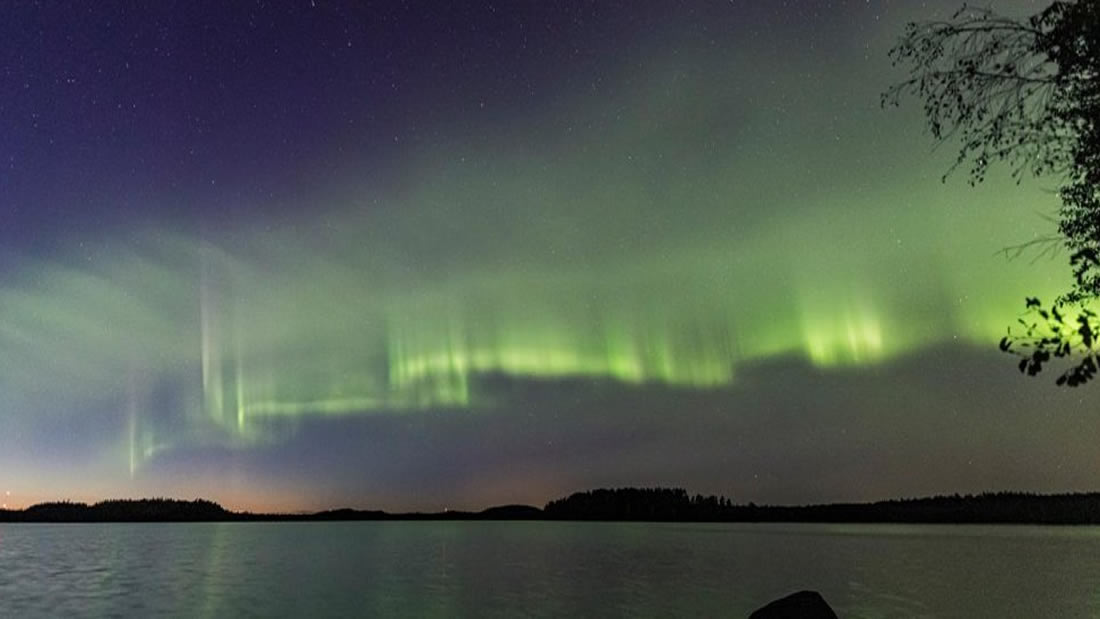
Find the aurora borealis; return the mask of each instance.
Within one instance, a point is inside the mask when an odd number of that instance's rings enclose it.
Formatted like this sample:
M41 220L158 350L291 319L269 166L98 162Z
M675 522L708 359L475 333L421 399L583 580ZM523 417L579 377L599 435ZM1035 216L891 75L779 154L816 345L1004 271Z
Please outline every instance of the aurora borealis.
M755 502L805 502L1009 489L1053 491L1097 488L1096 389L1069 392L1019 376L995 346L1030 294L1049 297L1069 280L1064 258L1008 260L999 250L1052 233L1055 198L1042 180L1018 185L1002 170L974 189L960 176L939 182L955 152L922 134L919 104L880 110L878 94L896 78L885 53L907 20L949 14L952 3L683 1L524 3L293 2L20 6L3 25L0 182L0 484L19 504L58 497L203 496L240 509L314 509L331 506L432 509L547 499L571 490L604 485L678 485ZM994 4L1009 14L1034 13L1036 2Z

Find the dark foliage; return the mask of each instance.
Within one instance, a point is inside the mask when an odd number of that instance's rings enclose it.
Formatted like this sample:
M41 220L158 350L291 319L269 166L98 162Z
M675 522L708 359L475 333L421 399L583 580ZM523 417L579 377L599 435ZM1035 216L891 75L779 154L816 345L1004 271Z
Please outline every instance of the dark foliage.
M91 505L71 502L54 502L37 504L20 511L9 511L0 513L0 518L9 521L61 522L130 522L153 521L218 521L234 519L235 515L213 502L201 499L190 501L170 499L142 499L138 500L108 500Z
M1010 331L1000 349L1021 356L1020 370L1034 377L1051 358L1073 358L1075 363L1058 378L1058 385L1078 386L1095 375L1096 356L1092 340L1081 335L1082 327L1095 334L1100 326L1086 305L1100 298L1100 1L1096 0L1058 1L1026 19L1010 19L986 9L964 7L948 20L909 24L900 42L890 52L895 63L909 67L909 77L883 94L883 105L896 105L904 95L922 99L930 133L939 141L958 139L962 145L954 166L969 165L971 184L981 183L992 161L1007 162L1018 180L1025 175L1053 177L1060 183L1057 239L1068 251L1075 284L1047 310L1034 311L1038 303L1029 298L1026 311L1038 315L1019 332ZM1071 318L1052 331L1058 316Z
M403 513L342 509L306 514L258 514L231 512L208 500L185 501L169 499L115 500L88 505L83 503L57 502L38 504L23 510L0 510L0 522L151 522L449 520L588 520L613 521L724 522L940 523L1100 524L1100 493L1047 495L1008 492L893 500L870 503L797 506L759 506L752 503L737 505L726 497L691 495L679 488L619 488L579 492L547 504L544 510L524 505L506 505L477 512Z
M328 510L309 515L310 520L336 521L359 520L376 520L385 519L386 515L385 512L378 510L356 510L348 508L342 508L340 509ZM263 519L264 515L257 515L256 518Z
M544 510L545 518L565 520L712 521L739 522L963 523L1100 524L1100 493L1083 494L1041 495L1022 493L992 493L883 501L874 503L814 505L808 506L779 506L735 505L726 497L690 495L682 489L653 488L649 489L622 488L612 490L604 489L578 493L549 503Z
M497 506L488 508L477 513L477 518L482 519L519 520L535 519L539 519L543 517L543 511L536 507L525 505L506 505L504 506Z
M704 497L700 495L690 496L684 489L656 488L623 488L619 489L602 489L575 493L566 498L553 501L546 505L544 512L548 518L596 520L638 520L671 521L723 519L731 505L727 499L714 496Z
M1100 364L1100 357L1096 349L1099 333L1096 313L1087 307L1055 303L1045 309L1038 298L1027 298L1025 314L1018 320L1022 330L1001 339L1000 346L1001 351L1019 356L1018 370L1030 376L1036 376L1052 358L1056 359L1073 357L1076 361L1057 378L1056 384L1074 387L1084 384L1094 377Z
M265 513L232 512L209 500L142 499L138 500L111 500L89 505L84 503L65 501L37 504L22 510L0 510L0 522L181 522L268 521L357 521L380 520L447 520L532 519L541 517L542 511L536 507L521 505L512 505L489 508L481 512L450 511L439 513L406 513L392 514L379 510L361 510L345 508L309 513Z

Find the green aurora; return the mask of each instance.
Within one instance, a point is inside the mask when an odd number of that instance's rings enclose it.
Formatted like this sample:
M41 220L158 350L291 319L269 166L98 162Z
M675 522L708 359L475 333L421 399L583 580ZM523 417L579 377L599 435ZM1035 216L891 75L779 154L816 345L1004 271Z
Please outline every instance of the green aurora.
M474 411L495 405L492 393L477 393L475 377L496 374L527 378L581 377L704 388L735 384L739 365L785 356L802 357L823 370L840 365L871 365L953 339L989 348L1013 321L1024 295L1055 292L1060 262L1007 261L997 250L1029 238L1051 196L1005 183L968 191L934 182L897 187L860 185L846 200L833 197L840 187L771 210L762 220L745 222L739 206L760 192L731 161L667 175L659 192L636 188L653 182L627 166L597 175L581 173L622 152L652 152L661 146L622 139L563 167L536 160L493 174L459 165L424 166L419 183L380 216L360 212L353 202L315 223L284 222L226 245L150 234L68 261L30 263L24 281L0 291L4 350L4 397L11 408L73 410L92 393L127 416L124 452L133 472L157 451L195 442L215 441L244 446L273 437L272 422L311 415L351 415L442 407ZM148 416L156 390L167 384L176 396L166 429L163 415ZM659 225L680 228L676 241L648 236ZM668 202L678 222L649 222ZM461 211L461 225L435 211ZM820 146L796 144L802 154ZM897 122L883 111L881 123ZM570 214L550 208L565 203Z
M642 62L618 68L598 93L573 93L564 103L501 119L471 139L443 137L407 150L387 183L369 182L366 172L342 160L343 181L317 190L290 215L258 215L191 235L154 219L98 237L72 237L50 258L10 251L11 272L0 287L0 409L17 412L0 419L0 442L12 454L35 426L83 415L98 415L111 433L90 438L102 469L139 477L150 462L173 450L210 446L242 451L291 439L299 422L316 417L391 415L421 410L461 416L523 407L492 388L494 375L521 380L592 379L630 388L655 384L700 391L734 388L743 369L781 359L802 359L820 373L872 367L942 345L993 348L1020 311L1025 295L1051 297L1069 277L1062 260L1009 260L998 251L1053 231L1044 217L1057 202L1041 183L1018 186L1005 175L971 189L961 177L939 182L953 153L933 150L915 109L880 110L876 94L893 78L884 54L895 24L881 27L869 49L839 49L846 62L820 66L813 51L704 44L690 41L673 54L651 50ZM763 63L783 71L755 71Z

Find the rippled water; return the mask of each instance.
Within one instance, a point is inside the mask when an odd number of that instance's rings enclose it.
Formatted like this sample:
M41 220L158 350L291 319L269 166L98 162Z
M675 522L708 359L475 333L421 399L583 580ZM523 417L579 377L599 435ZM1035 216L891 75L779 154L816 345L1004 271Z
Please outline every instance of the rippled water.
M819 590L842 617L1100 617L1100 528L942 526L473 522L364 522L360 523L287 523L0 525L0 616L193 617L274 616L514 617L519 616L743 617L769 600L803 587Z

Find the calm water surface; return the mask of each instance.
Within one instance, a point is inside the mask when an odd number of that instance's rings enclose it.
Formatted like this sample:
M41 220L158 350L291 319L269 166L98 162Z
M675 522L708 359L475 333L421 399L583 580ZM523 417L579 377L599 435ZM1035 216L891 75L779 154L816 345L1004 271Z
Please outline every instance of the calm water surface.
M157 616L410 617L743 617L763 603L802 587L819 590L843 618L916 617L1100 617L1100 527L1042 527L473 522L365 522L361 523L293 523L0 525L0 617L153 617Z

